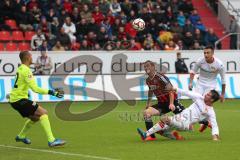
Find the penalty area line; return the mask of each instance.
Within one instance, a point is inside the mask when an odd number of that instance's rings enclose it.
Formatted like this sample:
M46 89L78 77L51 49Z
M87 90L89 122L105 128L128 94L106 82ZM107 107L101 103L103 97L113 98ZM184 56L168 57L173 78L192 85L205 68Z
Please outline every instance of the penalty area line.
M2 148L6 148L19 150L32 151L46 153L55 154L67 156L72 156L77 157L88 158L102 160L120 160L118 159L117 159L106 157L95 156L91 155L83 154L75 153L71 153L65 152L55 151L44 149L31 148L25 147L19 147L15 146L5 145L0 144L1 149Z

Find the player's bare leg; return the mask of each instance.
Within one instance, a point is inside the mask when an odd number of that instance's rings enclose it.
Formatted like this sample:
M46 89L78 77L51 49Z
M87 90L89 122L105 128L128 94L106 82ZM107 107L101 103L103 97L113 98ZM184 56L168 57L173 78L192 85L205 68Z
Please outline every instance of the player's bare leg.
M152 107L148 107L144 112L144 118L147 131L148 130L153 127L153 122L151 117L154 116L159 116L160 114L160 112L156 109ZM151 141L156 140L156 138L154 134L153 134L149 136L144 140Z

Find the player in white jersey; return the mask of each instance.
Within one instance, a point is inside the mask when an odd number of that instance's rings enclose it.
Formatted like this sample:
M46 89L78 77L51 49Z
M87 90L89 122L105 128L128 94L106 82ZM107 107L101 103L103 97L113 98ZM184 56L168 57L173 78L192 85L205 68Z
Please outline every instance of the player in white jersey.
M190 78L189 89L192 90L193 86L193 80L196 73L200 70L198 79L195 87L194 90L195 91L203 95L207 93L209 91L213 89L216 89L217 85L217 78L218 74L220 74L222 83L222 92L220 96L220 101L223 102L224 100L225 90L226 86L225 77L225 69L223 64L222 61L215 57L214 56L214 48L211 46L207 46L204 50L204 57L198 59L194 66L193 67L190 72ZM204 120L200 123L202 124L199 130L201 132L203 132L207 127L207 126L211 127L211 124Z
M220 97L219 93L215 90L211 90L207 93L204 96L196 92L191 91L187 91L177 88L179 89L175 89L177 93L178 93L183 96L187 96L195 102L189 106L191 107L189 107L178 114L170 117L166 116L161 118L161 121L153 126L152 128L145 132L139 128L137 129L140 136L144 139L148 136L152 134L160 131L165 132L169 132L172 130L176 129L180 131L183 131L192 130L192 126L196 123L197 123L205 119L209 121L212 125L212 139L215 140L219 140L219 130L214 109L213 108L212 104L217 101Z

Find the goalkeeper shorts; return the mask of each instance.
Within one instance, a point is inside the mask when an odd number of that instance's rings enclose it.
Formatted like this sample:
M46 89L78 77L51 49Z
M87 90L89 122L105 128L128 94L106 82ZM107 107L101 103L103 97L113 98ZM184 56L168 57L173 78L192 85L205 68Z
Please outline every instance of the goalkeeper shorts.
M19 99L21 100L11 103L10 103L12 107L20 113L22 117L28 117L32 115L34 115L34 114L38 107L38 104L35 102L28 99Z

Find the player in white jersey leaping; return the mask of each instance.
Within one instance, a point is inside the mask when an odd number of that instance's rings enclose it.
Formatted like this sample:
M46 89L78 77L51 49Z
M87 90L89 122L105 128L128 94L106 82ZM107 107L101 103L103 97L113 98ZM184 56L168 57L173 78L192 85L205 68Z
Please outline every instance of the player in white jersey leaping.
M161 118L161 121L153 126L152 128L145 132L139 128L137 130L141 137L143 139L152 134L160 131L163 132L169 132L172 130L176 129L180 131L183 131L192 130L192 125L201 121L205 119L209 121L212 125L212 139L215 140L219 140L219 130L214 109L213 108L212 104L217 101L220 97L219 93L215 90L211 90L207 93L204 96L196 92L190 91L186 91L179 89L175 89L177 93L178 93L183 96L187 96L195 102L189 106L191 107L189 107L178 114L170 117L166 116Z
M203 95L213 89L216 89L217 85L217 75L220 74L222 83L222 92L220 96L220 101L223 102L224 100L225 90L226 86L225 79L225 69L223 64L222 61L215 57L214 56L214 48L211 46L207 46L204 50L204 57L198 59L196 63L190 72L190 78L189 89L192 90L193 86L193 80L196 73L200 70L198 79L194 91L199 93ZM203 132L207 127L207 126L211 127L211 125L208 121L204 120L200 122L201 126L199 130L201 132Z

